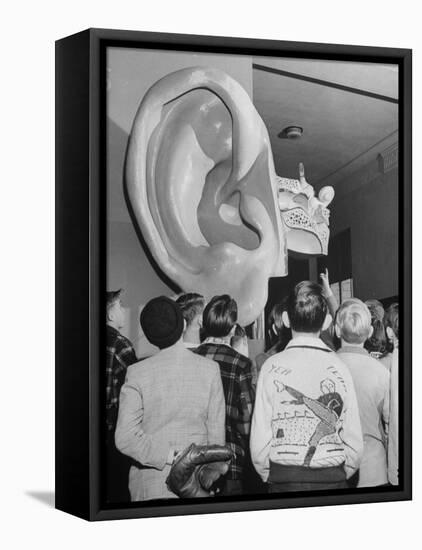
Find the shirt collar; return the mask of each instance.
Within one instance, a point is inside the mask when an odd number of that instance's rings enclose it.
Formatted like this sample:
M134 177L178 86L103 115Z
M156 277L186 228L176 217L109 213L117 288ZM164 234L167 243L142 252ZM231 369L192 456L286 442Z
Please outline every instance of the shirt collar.
M200 344L199 343L195 343L189 342L184 341L184 345L187 349L191 349L199 347Z
M218 346L222 346L223 345L229 347L231 347L230 344L229 344L221 339L214 337L207 337L203 342L203 344L213 344Z
M286 349L294 347L315 348L319 348L323 350L332 352L332 349L325 344L321 339L311 336L301 336L292 339L287 345Z
M368 356L368 352L364 348L356 346L342 346L338 351L338 353L353 353Z

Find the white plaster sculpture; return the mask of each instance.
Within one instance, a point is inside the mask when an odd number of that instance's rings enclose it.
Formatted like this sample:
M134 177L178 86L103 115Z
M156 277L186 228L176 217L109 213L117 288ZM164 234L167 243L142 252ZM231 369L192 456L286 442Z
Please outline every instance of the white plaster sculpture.
M328 240L328 218L326 207L334 195L331 187L321 191L317 199L301 171L300 180L286 180L276 175L267 129L243 87L224 72L212 68L194 67L169 74L153 85L144 97L135 116L129 142L126 161L126 179L127 195L136 222L148 247L161 270L184 291L195 291L209 297L226 292L236 299L239 309L239 323L246 325L256 320L265 307L269 277L287 275L287 243L298 252L317 254L325 253ZM304 234L302 246L299 235Z

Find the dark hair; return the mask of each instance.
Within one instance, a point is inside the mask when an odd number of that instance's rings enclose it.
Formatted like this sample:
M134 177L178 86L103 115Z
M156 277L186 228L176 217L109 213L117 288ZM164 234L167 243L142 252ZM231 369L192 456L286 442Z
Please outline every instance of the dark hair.
M188 326L192 323L193 319L198 315L202 313L205 305L205 300L203 296L197 293L187 293L182 295L176 300L182 312L184 318Z
M390 327L393 331L397 339L399 336L399 303L392 303L385 312L384 321L385 328Z
M291 330L283 324L282 315L287 308L287 297L285 297L281 303L274 305L269 314L267 319L268 335L268 345L266 351L272 354L274 353L278 353L284 350L291 338ZM275 332L274 334L273 326L274 326Z
M230 345L233 347L240 341L246 337L247 337L245 329L238 324L235 325L235 330L230 342Z
M181 338L184 327L184 322L182 313L178 304L173 300L165 296L160 296L150 300L143 308L140 315L140 321L141 327L146 337L150 343L162 349L169 347L176 343Z
M323 294L322 286L312 281L302 281L295 286L293 290L289 295L287 299L287 311L291 327L291 329L297 332L315 333L321 330L327 314L327 304Z
M236 301L226 294L219 296L214 296L206 306L203 313L203 326L205 337L211 336L214 337L224 337L228 335L237 321L237 306Z
M365 301L365 302L371 314L371 324L373 328L373 334L364 342L364 347L369 353L373 353L380 357L384 356L388 351L388 342L384 322L384 310L382 304L378 300L373 299Z
M116 291L107 291L106 294L106 306L107 312L114 304L116 302L119 300L122 292L122 289L120 289Z
M369 299L364 302L370 311L372 319L373 318L382 321L385 313L384 308L382 304L379 300L375 299Z
M267 322L268 324L268 329L272 336L273 332L273 325L278 336L280 334L284 326L282 318L282 314L286 309L286 298L282 303L274 305L269 314Z

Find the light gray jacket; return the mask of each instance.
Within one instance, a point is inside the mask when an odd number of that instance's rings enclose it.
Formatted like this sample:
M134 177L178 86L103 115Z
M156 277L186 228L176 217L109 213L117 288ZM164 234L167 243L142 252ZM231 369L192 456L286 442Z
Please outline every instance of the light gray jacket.
M119 412L115 436L116 445L119 450L136 461L136 465L132 466L129 475L129 487L132 501L176 497L167 488L165 483L175 451L181 451L191 443L202 444L225 444L225 403L219 366L215 362L190 352L180 341L174 345L161 351L154 356L128 367L126 379L120 394Z

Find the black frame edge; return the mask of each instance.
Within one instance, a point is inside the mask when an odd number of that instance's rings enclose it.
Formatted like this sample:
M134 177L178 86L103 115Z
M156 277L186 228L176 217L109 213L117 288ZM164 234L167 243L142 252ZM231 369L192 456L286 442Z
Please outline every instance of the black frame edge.
M89 30L56 42L56 128L56 295L56 347L55 386L56 393L55 422L56 447L55 454L55 474L56 508L85 519L89 518L89 428L90 423L89 406L89 336L88 315L89 307L88 274L90 261L89 238L89 165L90 161L89 138L89 82L90 78L89 51ZM78 395L73 391L78 387Z
M401 133L399 144L399 162L402 187L402 193L400 201L401 237L400 243L401 247L400 254L402 265L399 265L401 305L399 364L403 366L399 372L399 393L407 397L399 402L399 466L405 473L404 479L398 479L403 486L403 492L412 500L412 357L412 217L412 51L408 50L403 53L400 65L401 76L400 83L400 92L402 96L400 119Z
M56 250L56 396L56 508L90 520L101 520L260 510L299 507L410 500L412 496L411 449L411 347L406 357L408 367L401 381L409 399L402 407L402 443L406 448L403 463L407 474L399 490L358 492L353 494L299 496L277 500L271 499L169 504L101 509L98 466L100 457L99 380L99 314L102 310L98 281L102 278L102 250L105 230L101 231L101 164L104 151L101 145L101 80L101 48L104 44L116 46L119 41L133 42L133 47L164 49L182 49L260 55L330 58L368 61L377 57L384 62L399 63L403 73L402 85L404 90L402 119L401 170L404 190L401 208L403 237L401 242L403 263L401 272L405 285L405 325L411 322L411 89L412 53L411 49L378 48L363 46L347 46L266 40L96 29L90 29L56 42L56 221L57 227ZM72 282L78 280L81 312L66 320L63 313L76 303L66 295ZM63 99L68 84L81 101L78 112L71 114ZM79 378L82 390L77 405L72 404L68 383L75 383ZM83 358L77 357L78 364L65 352L74 346L75 338L82 342ZM65 454L66 449L76 452L72 445L81 447L76 463ZM75 486L75 471L70 471L71 479L64 479L73 465L80 469L80 478ZM67 57L71 66L59 76L59 65ZM402 346L411 345L411 334L407 329ZM70 196L62 197L65 185L73 187ZM70 259L79 261L73 277L67 272L75 268ZM82 71L83 75L75 86L75 71ZM69 155L69 145L77 148L76 155ZM69 135L59 127L69 125ZM67 419L63 415L62 407L67 411ZM75 177L79 179L75 192Z
M165 47L167 49L179 49L185 46L190 50L199 48L216 52L235 53L230 50L237 50L244 55L254 55L277 56L281 53L285 56L317 58L322 59L335 57L339 59L376 57L389 59L393 58L404 57L413 50L405 48L381 47L325 43L302 42L267 39L217 36L187 34L98 28L90 28L91 35L97 40L136 42L144 42L137 47L151 48L154 43L158 49Z

